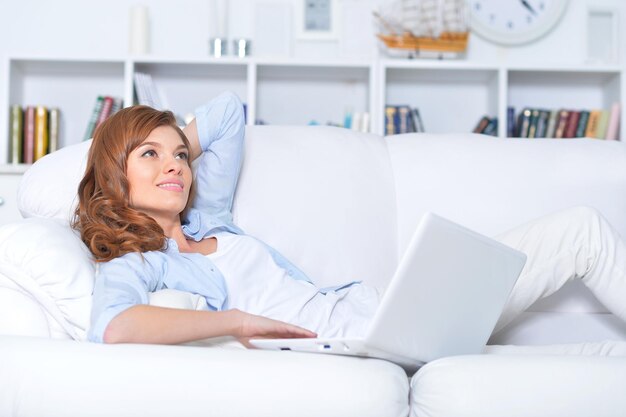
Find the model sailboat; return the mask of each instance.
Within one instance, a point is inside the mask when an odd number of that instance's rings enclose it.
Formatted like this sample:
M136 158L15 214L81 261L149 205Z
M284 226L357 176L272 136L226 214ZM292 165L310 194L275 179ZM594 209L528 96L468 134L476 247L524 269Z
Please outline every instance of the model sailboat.
M456 55L463 53L467 48L469 32L469 23L467 4L465 0L399 0L385 13L374 13L386 33L381 33L376 36L382 40L387 48L391 51L395 50L406 51L418 54L425 51L437 54Z

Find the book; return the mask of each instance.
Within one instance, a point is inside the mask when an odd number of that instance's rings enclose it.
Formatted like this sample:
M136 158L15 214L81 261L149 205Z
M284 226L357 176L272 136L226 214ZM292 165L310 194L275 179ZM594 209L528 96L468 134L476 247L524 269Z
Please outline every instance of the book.
M612 105L605 139L610 140L619 140L619 127L621 115L621 108L620 103L617 102Z
M474 128L472 132L475 133L483 133L483 132L489 123L490 121L489 117L485 116L483 116Z
M48 144L49 140L48 133L48 111L46 107L42 106L36 106L35 111L35 129L34 152L33 161L36 161L46 155L48 150Z
M598 128L598 124L601 112L600 110L591 110L589 113L589 117L587 125L584 136L588 138L596 138Z
M493 136L497 136L498 124L498 119L494 117L494 118L489 119L489 121L487 125L483 131L482 132L483 134Z
M554 138L556 133L557 125L559 117L559 111L557 110L552 110L548 119L548 123L546 131L545 137L550 138Z
M397 110L395 106L386 106L385 111L385 134L388 135L393 135L395 132L395 122L394 124L396 112Z
M364 112L362 116L361 125L361 132L366 133L370 132L370 113L368 112Z
M508 105L507 110L507 137L514 137L515 135L516 130L515 121L515 111L514 107Z
M350 112L349 115L347 114L344 115L344 128L348 128L347 125L350 125L349 129L352 130L358 131L360 130L361 118L362 117L360 112Z
M161 96L151 75L146 73L138 72L134 74L135 88L136 96L138 100L138 104L147 105L161 111L164 108Z
M575 136L578 123L580 116L580 111L573 110L569 112L569 115L565 129L563 138L574 138Z
M48 153L52 153L58 150L59 136L60 112L58 108L50 108L49 111L49 118L48 122L49 132L49 136Z
M599 117L598 122L597 130L596 134L596 138L601 139L605 139L608 126L609 117L610 113L606 110L602 110Z
M34 153L35 131L35 107L31 106L27 106L24 115L24 132L23 155L23 162L31 165L34 161Z
M398 122L398 133L409 133L409 123L410 114L411 110L409 106L398 106L397 112L399 124Z
M425 130L423 122L418 108L413 108L412 111L413 118L416 129L415 131L419 133L421 133L425 132Z
M518 137L523 138L528 137L531 116L532 114L532 109L526 108L520 113L520 117L518 123L520 127Z
M560 110L558 114L558 118L557 125L554 137L557 138L564 138L565 133L570 112L567 110Z
M578 124L575 133L574 137L584 137L589 117L590 113L589 111L584 110L580 112L580 114Z
M109 96L104 96L102 103L101 109L98 116L96 123L96 128L99 126L110 116L113 105L113 98Z
M536 137L537 125L539 121L539 111L538 109L534 109L531 111L531 115L529 123L529 128L527 137L530 138L534 138Z
M123 101L121 98L115 97L113 99L113 103L110 114L112 115L118 112L123 106Z
M103 104L104 98L103 96L97 96L95 104L93 108L83 140L88 140L92 138L98 119Z
M544 138L546 137L546 133L548 126L548 120L550 115L550 111L546 110L539 110L539 114L537 123L537 127L535 137L540 138Z
M23 140L23 112L21 106L15 105L11 106L10 119L10 162L16 164L22 161L23 152L22 148Z

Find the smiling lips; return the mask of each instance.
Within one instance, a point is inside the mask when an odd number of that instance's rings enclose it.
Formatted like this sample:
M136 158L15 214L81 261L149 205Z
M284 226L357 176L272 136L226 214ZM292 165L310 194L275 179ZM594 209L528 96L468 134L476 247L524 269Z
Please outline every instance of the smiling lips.
M156 185L162 189L171 191L182 192L184 185L182 181L173 179L169 179L167 180L162 182Z

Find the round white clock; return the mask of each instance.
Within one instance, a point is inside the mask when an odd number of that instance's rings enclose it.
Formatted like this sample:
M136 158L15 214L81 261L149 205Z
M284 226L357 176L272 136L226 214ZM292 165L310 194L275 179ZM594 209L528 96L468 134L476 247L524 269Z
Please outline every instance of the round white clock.
M472 31L487 40L506 45L518 45L533 41L544 35L557 25L569 0L468 0Z

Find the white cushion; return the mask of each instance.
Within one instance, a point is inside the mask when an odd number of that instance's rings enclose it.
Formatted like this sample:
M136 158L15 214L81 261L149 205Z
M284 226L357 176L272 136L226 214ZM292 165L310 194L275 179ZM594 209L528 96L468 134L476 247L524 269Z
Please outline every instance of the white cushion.
M408 382L405 372L397 365L381 360L285 352L231 349L209 349L201 347L130 344L105 345L79 342L3 336L0 342L0 415L81 417L85 415L127 417L148 416L293 417L314 417L327 416L356 417L408 416Z
M390 279L396 264L396 212L393 180L384 138L340 128L321 126L309 127L256 126L247 128L245 158L234 204L234 221L248 233L261 239L273 246L304 271L320 287L331 286L353 280L362 280L372 286L383 286Z
M424 212L432 211L484 234L492 236L545 214L576 206L589 206L598 209L625 239L626 231L626 145L622 142L579 139L504 140L483 135L407 134L387 137L390 158L395 180L397 202L398 248L400 252L404 251L416 226ZM535 311L590 312L606 312L589 291L580 284L573 284L529 308Z
M83 339L88 328L95 271L95 265L87 248L82 242L77 234L62 221L54 219L39 219L31 218L8 224L0 228L0 273L24 293L37 302L46 313L72 338ZM37 325L38 321L32 324Z
M86 165L88 151L91 144L91 140L65 147L38 160L25 172L19 186L17 199L20 212L24 218L35 217L56 218L69 223L77 203L77 191L79 183L83 176Z
M626 409L626 397L623 390L626 385L626 357L586 356L599 354L611 356L612 350L580 349L574 354L575 349L557 347L553 349L537 349L537 354L528 355L530 349L513 349L509 354L446 357L426 364L411 378L410 417L440 416L495 417L561 416L574 417L602 416L607 417L623 417ZM617 353L623 353L625 349L619 348Z

